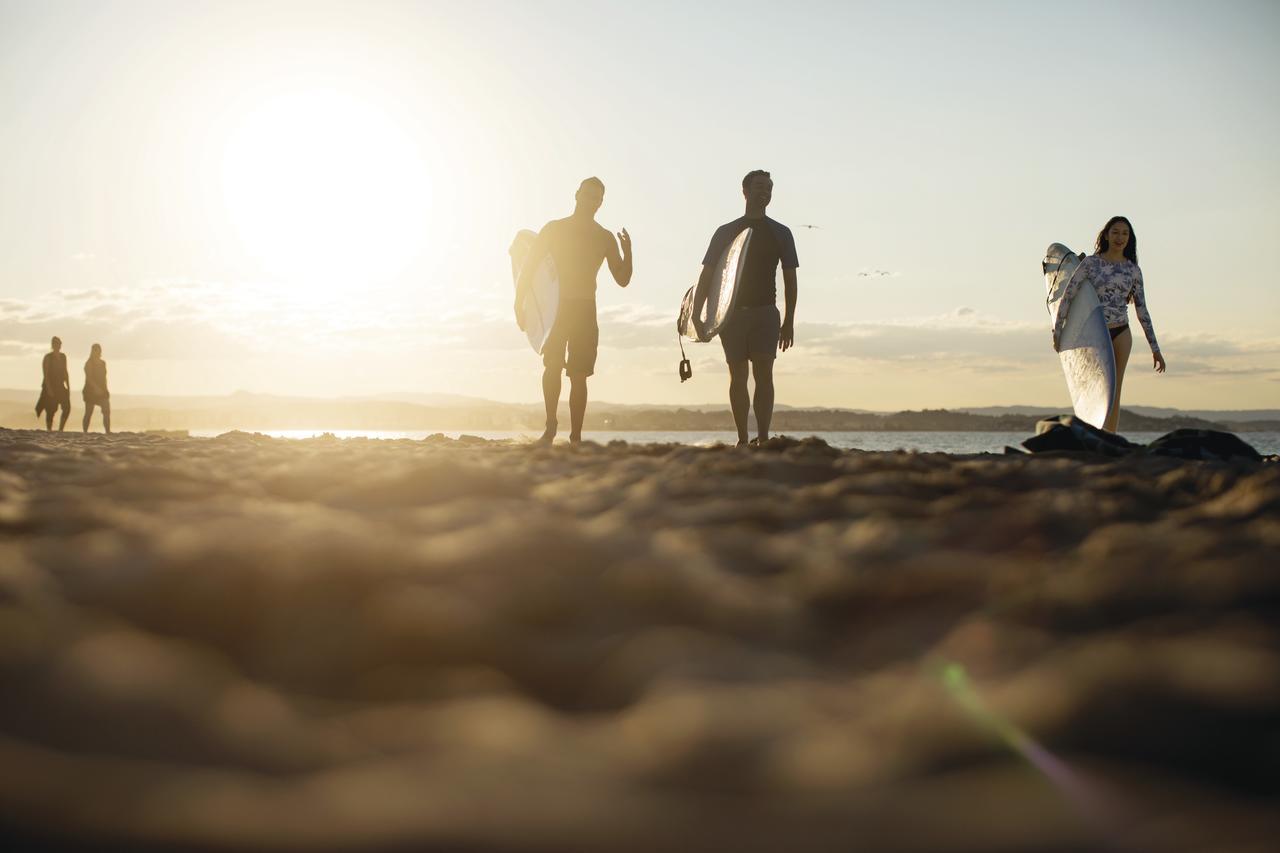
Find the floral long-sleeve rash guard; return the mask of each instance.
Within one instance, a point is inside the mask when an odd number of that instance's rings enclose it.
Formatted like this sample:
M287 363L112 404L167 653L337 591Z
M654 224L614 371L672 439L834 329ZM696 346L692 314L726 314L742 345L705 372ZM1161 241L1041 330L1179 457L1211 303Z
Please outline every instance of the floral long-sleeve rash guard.
M1103 309L1106 324L1110 329L1128 324L1128 303L1133 302L1137 316L1152 352L1159 353L1159 347L1145 299L1141 269L1136 263L1127 260L1118 263L1110 261L1098 255L1091 255L1082 262L1078 271L1074 274L1060 303L1063 307L1068 305L1080 286L1087 282L1094 287ZM1067 318L1067 311L1061 311L1057 318L1054 330L1054 342L1058 342Z

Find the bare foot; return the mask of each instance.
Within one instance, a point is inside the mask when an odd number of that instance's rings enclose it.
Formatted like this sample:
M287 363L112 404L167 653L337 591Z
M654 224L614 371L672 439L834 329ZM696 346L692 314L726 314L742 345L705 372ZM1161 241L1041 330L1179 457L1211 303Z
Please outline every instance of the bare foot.
M546 428L544 432L535 443L537 446L550 446L553 442L557 433L557 426L554 424L549 424Z
M580 433L571 433L569 440L570 444L574 446L581 445L582 441L582 437Z
M741 437L737 440L736 447L746 447L750 444L747 438Z

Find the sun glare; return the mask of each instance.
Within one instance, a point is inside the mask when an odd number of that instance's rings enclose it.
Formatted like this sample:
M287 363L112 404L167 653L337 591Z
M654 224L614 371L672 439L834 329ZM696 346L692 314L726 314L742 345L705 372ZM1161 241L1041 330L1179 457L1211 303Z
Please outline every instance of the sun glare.
M436 203L429 156L409 132L373 102L328 89L281 95L260 103L237 124L228 140L223 167L223 187L227 210L246 249L270 277L312 293L333 295L386 281L408 266L428 238Z

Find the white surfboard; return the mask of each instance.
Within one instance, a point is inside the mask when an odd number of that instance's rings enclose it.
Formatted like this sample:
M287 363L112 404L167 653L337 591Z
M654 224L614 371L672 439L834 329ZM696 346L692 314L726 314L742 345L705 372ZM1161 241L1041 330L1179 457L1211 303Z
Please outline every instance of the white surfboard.
M532 278L521 319L521 324L534 351L541 354L555 321L559 299L559 287L554 261L548 253L540 263ZM533 231L523 229L516 234L509 251L511 259L513 280L517 288L525 262L537 236Z
M735 306L753 228L748 226L741 231L724 250L712 271L711 279L702 317L704 336L699 338L693 319L693 313L696 285L688 290L683 298L677 324L679 334L694 341L705 342L711 340L720 330L730 317Z
M1087 284L1078 288L1069 304L1061 304L1069 283L1080 267L1080 258L1063 244L1053 243L1047 249L1042 265L1047 291L1047 305L1053 325L1064 310L1067 318L1058 343L1058 349L1075 415L1095 427L1103 427L1116 402L1117 378L1114 350L1101 305L1093 287Z

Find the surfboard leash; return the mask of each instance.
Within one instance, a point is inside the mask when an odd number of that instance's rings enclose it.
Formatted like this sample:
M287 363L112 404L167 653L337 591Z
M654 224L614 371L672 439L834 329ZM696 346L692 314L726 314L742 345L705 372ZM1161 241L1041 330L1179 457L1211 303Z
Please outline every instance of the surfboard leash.
M683 348L683 336L678 333L678 342L680 347L682 358L678 370L679 376L682 383L686 381L692 377L692 371L691 364L687 357Z

